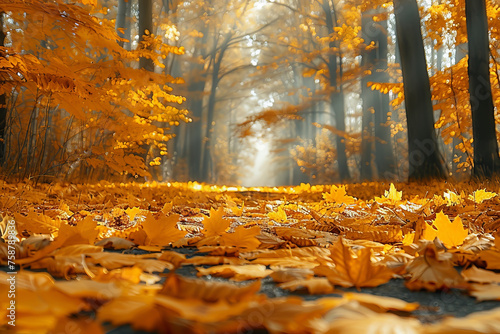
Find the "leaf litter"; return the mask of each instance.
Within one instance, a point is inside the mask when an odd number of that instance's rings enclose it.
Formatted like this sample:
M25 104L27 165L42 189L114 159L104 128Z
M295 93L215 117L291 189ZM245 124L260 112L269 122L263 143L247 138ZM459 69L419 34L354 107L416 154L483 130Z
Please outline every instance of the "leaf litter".
M494 187L479 189L470 184L457 185L438 183L423 188L414 185L373 183L356 185L310 186L263 188L221 187L192 183L117 184L103 182L92 185L38 185L1 183L0 206L1 258L0 291L4 297L9 294L9 256L15 248L16 292L16 332L53 333L69 324L84 332L103 333L117 326L126 325L135 330L162 333L230 333L258 331L273 333L412 333L498 332L500 305L500 295L500 236L497 232L500 222L500 203ZM397 291L425 291L444 301L462 295L488 306L463 318L445 317L437 311L435 318L422 316L422 312L429 314L439 305L412 302L405 292L406 300L380 294L384 287L398 285ZM9 300L2 298L2 328L12 330L5 315ZM9 249L8 234L15 234L16 241Z

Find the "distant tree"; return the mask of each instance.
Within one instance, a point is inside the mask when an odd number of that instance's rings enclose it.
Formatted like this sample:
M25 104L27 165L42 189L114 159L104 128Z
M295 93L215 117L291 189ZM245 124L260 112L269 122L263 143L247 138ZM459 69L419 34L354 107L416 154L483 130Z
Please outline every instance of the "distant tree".
M434 126L433 108L429 80L420 24L420 17L416 0L394 0L394 9L396 20L396 31L400 54L403 77L405 103L407 119L408 140L409 180L419 180L433 178L447 178L443 165L443 161L439 151Z
M0 3L0 11L5 13L4 27L8 37L4 46L0 46L0 56L3 64L0 68L0 92L7 95L8 106L4 140L6 150L3 168L5 174L39 179L47 176L65 177L100 178L109 177L113 174L130 174L134 176L148 176L148 171L144 159L137 155L141 147L155 145L159 156L152 160L155 164L166 151L165 142L170 139L169 129L158 125L158 121L175 123L185 119L186 111L176 108L184 101L183 97L171 94L170 84L176 81L172 78L161 74L130 67L138 58L148 58L157 66L162 66L160 59L171 52L181 54L182 49L163 44L161 37L149 35L140 42L138 49L130 51L123 49L117 42L119 38L114 21L103 17L103 9L93 1L70 3L63 1L33 1L15 0Z
M495 118L490 79L489 56L488 20L486 10L486 4L485 0L465 0L467 27L469 57L468 64L470 104L472 113L474 158L473 176L481 178L486 177L490 177L500 171L500 161L498 153L498 147L495 122Z

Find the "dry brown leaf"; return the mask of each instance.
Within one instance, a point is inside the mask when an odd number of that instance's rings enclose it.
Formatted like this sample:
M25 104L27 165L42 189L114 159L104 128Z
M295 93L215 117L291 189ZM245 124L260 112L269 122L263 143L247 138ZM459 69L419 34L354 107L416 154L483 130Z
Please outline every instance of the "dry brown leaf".
M95 243L96 246L101 246L105 249L111 249L120 250L129 249L135 246L135 244L129 240L123 238L115 237L108 237L110 238L105 238Z
M238 286L234 284L223 282L209 281L198 279L187 278L173 274L169 274L160 293L176 298L183 299L200 299L208 303L212 303L223 300L230 304L239 303L239 302L254 299L261 286L260 280L244 286Z
M198 272L197 275L200 276L210 275L228 278L232 280L241 281L253 279L262 278L269 276L273 271L265 268L266 266L258 264L250 264L241 266L237 265L223 265L215 266L208 268L197 268Z
M435 291L440 289L444 289L464 286L464 280L452 265L450 253L439 253L435 245L429 242L424 248L419 251L420 255L413 260L407 267L408 274L411 274L411 279L405 283L408 288L412 290L416 290L425 289L429 291Z
M334 334L369 333L397 334L401 333L410 334L422 334L422 324L416 319L411 319L399 317L393 314L379 313L373 311L361 305L357 301L352 301L331 310L323 318L329 328L324 333Z
M500 283L500 273L495 273L491 271L478 268L474 265L462 271L461 274L466 281L480 283Z
M467 316L459 318L450 317L437 324L429 325L425 327L425 334L460 334L483 333L500 333L500 308L496 308L491 310L473 313Z
M298 268L290 268L275 266L270 267L274 272L270 275L275 282L282 283L297 280L303 280L312 278L314 276L314 272L310 269Z
M290 281L278 284L279 287L286 290L295 291L306 291L310 294L329 294L335 292L333 287L326 278L312 278L310 279L303 279Z
M419 303L409 303L400 299L390 297L359 293L349 293L349 292L342 295L348 300L353 300L357 301L364 306L369 308L379 313L383 313L389 311L394 311L411 312L419 308Z
M353 253L350 248L344 242L341 238L339 242L330 248L331 254L331 258L335 264L335 267L330 267L322 266L315 269L315 273L326 276L332 284L347 287L355 286L356 287L374 287L388 282L394 274L392 270L381 264L373 264L371 261L372 250L368 248L362 248L357 253Z
M469 289L469 294L474 297L479 301L494 300L500 300L500 285L496 284L470 284Z

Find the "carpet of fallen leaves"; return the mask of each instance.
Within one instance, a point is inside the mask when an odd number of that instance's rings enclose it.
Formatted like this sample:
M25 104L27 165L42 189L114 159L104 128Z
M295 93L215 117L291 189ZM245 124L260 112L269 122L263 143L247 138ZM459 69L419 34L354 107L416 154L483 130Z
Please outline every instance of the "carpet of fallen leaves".
M412 313L422 306L398 299L361 293L364 287L375 287L396 279L403 280L408 289L443 293L457 289L479 301L500 300L500 242L500 200L498 183L484 185L439 183L426 185L369 183L344 186L309 186L265 188L217 187L194 183L136 184L101 183L90 185L59 184L41 185L0 183L1 268L0 275L0 329L5 332L48 333L72 332L103 333L116 326L127 325L134 329L159 333L243 333L255 330L274 333L500 333L500 307L461 318L450 317L435 323L422 323ZM320 296L311 301L297 294L272 299L261 292L261 279L270 277L280 289ZM185 266L195 267L199 278L182 276L179 272ZM11 326L8 309L14 299L15 304L15 327ZM195 256L186 256L186 248L196 250ZM13 290L11 277L15 277L14 297L9 295ZM342 288L357 287L359 294ZM206 278L222 277L226 280L215 280Z

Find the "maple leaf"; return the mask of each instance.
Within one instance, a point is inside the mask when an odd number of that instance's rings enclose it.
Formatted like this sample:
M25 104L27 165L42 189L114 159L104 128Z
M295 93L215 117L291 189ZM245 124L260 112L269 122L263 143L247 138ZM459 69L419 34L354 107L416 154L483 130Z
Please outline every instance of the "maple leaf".
M455 193L455 192L448 190L444 193L444 198L446 199L447 205L448 206L456 205L461 203L462 201L463 200L461 195Z
M269 219L276 221L274 222L285 223L287 220L287 216L285 210L284 211L283 207L279 206L277 209L277 211L269 212L268 215Z
M260 241L255 236L260 235L261 227L255 226L250 228L246 228L242 224L234 229L234 233L224 233L220 240L223 245L228 246L235 246L241 248L252 249L256 249L260 245Z
M425 244L419 252L420 256L416 257L407 267L407 272L412 275L411 279L404 284L411 290L416 290L425 289L429 291L434 291L442 289L458 287L464 286L464 280L455 269L451 262L451 253L439 253L434 244L429 242Z
M203 232L206 237L210 237L219 236L223 234L229 228L230 224L230 220L222 218L224 213L224 208L220 207L218 210L210 209L210 217L205 217L203 220L204 229Z
M371 263L372 250L369 248L361 248L358 252L353 254L349 246L345 244L344 240L341 238L334 246L330 247L332 261L335 263L335 267L331 267L321 266L314 269L316 274L320 274L327 277L332 284L347 287L354 286L358 288L363 287L374 287L388 282L392 277L394 272L383 265Z
M347 205L352 204L356 202L356 199L354 197L347 195L346 191L346 187L343 185L338 186L332 185L330 191L330 193L323 193L322 195L324 200L328 202L336 203L344 205Z
M146 245L165 246L182 238L185 236L186 232L182 231L177 228L177 223L180 217L178 214L173 214L169 216L161 215L156 220L150 211L146 216L145 220L142 223L142 228L145 232L147 236Z
M18 230L21 231L24 229L32 233L49 234L54 232L58 229L62 222L58 219L53 219L43 214L37 214L34 210L30 210L26 216L16 213L14 215L16 222Z
M402 199L402 191L397 191L393 183L391 183L389 191L385 191L384 196L385 197L379 197L375 196L374 198L376 202L383 203L388 203L394 205L398 204Z
M141 213L142 211L141 209L137 207L135 207L131 208L125 209L126 214L129 216L130 221L133 221L137 215Z
M457 247L463 243L465 239L468 235L468 230L463 227L462 221L460 217L456 216L452 223L449 219L442 211L437 214L432 226L425 223L423 232L422 239L429 240L433 240L437 237L447 248Z
M497 194L493 192L488 192L484 189L480 189L473 192L468 198L478 204L482 203L484 201L492 198L496 196L497 196Z

